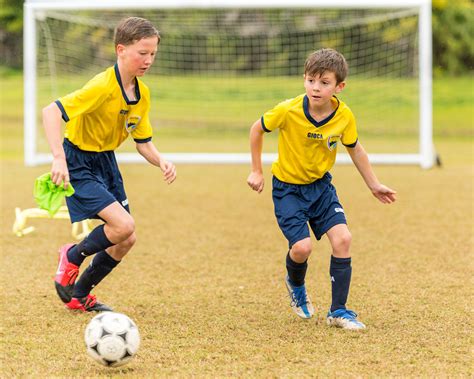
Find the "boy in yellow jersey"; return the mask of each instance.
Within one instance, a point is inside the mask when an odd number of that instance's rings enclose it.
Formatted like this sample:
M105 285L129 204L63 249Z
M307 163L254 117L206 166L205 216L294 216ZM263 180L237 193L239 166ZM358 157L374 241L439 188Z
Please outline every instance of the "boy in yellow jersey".
M252 159L252 168L247 180L248 185L260 194L264 186L261 156L264 133L279 129L278 158L272 165L273 181L273 198L275 213L278 223L289 244L289 250L286 259L287 274L285 281L291 300L290 305L297 315L305 319L313 317L314 309L305 289L305 278L308 258L312 250L308 224L318 240L326 233L332 247L332 254L330 264L330 278L332 285L332 303L327 316L327 324L347 329L364 329L365 325L357 319L356 313L346 308L351 276L351 257L350 253L351 235L347 226L343 208L338 199L329 171L335 163L337 143L343 143L355 165L374 196L383 203L392 203L397 193L379 182L372 169L365 151L358 139L355 119L349 107L335 96L343 90L348 69L344 56L332 49L321 49L311 54L305 62L304 83L306 93L281 103L267 112L251 126L250 139Z
M43 121L46 134L53 156L51 175L53 182L59 186L63 180L66 187L70 182L75 190L74 195L66 199L71 221L76 222L91 218L99 218L105 222L96 228L78 245L68 244L59 249L59 263L55 278L55 287L60 298L69 309L86 311L106 311L112 308L97 301L90 291L117 265L133 246L136 240L134 220L131 216L122 178L113 152L130 134L136 143L136 149L148 162L160 168L167 183L172 183L176 177L175 166L163 158L152 142L152 129L149 118L150 94L148 87L139 79L152 66L160 40L159 32L148 20L132 16L121 21L115 31L116 64L93 78L82 88L57 100L43 109ZM90 265L86 268L76 283L79 267L86 257L95 254ZM61 136L61 118L67 123L64 142Z

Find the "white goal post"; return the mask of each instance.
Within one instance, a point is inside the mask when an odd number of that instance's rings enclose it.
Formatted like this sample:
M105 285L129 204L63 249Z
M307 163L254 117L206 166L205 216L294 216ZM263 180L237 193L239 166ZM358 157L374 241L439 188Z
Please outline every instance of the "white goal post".
M436 161L433 143L432 118L432 40L431 17L431 0L291 0L133 0L77 0L73 1L63 0L27 0L24 4L24 161L27 167L51 162L51 155L44 151L39 151L37 142L41 128L38 108L47 104L38 104L38 30L37 21L42 19L47 12L130 10L153 10L188 9L196 11L208 9L252 9L256 8L269 9L323 8L328 9L373 9L377 10L402 9L414 10L417 16L416 56L417 84L417 132L418 144L414 153L379 153L369 154L370 161L375 164L410 164L419 165L423 168L431 168ZM163 151L167 158L177 163L250 163L250 153L243 149L242 151L229 153L225 151L213 152L174 152ZM145 162L138 154L129 152L118 152L117 157L120 162ZM271 163L277 154L264 153L262 159L264 163ZM347 154L338 154L337 163L349 163L350 159ZM303 64L298 62L301 69ZM261 109L262 113L268 109Z

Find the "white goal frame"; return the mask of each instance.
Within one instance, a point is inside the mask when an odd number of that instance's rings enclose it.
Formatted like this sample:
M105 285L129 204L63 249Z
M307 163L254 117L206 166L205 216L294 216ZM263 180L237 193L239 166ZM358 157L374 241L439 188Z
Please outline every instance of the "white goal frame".
M418 165L426 169L432 167L436 161L433 143L432 118L432 45L431 0L281 0L132 0L25 0L24 7L24 162L28 167L52 162L51 154L37 152L36 140L37 136L36 116L37 103L36 46L37 38L35 20L41 10L105 10L116 9L217 8L287 8L291 7L346 8L417 8L419 13L419 151L415 154L369 154L370 161L375 164L403 164ZM250 163L250 153L165 153L168 159L176 163ZM146 161L137 153L117 153L117 158L120 162L133 163ZM262 163L272 163L275 159L277 154L262 154ZM350 163L351 161L347 154L338 154L337 163Z

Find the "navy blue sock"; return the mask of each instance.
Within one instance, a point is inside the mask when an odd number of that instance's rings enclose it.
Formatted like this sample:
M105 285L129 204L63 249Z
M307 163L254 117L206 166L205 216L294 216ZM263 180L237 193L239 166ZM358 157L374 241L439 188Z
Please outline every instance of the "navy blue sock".
M101 251L95 255L90 265L84 271L75 285L72 297L78 298L82 298L88 295L94 287L114 269L120 262L115 260L104 251Z
M92 255L109 247L115 245L109 241L105 234L104 229L104 223L94 229L85 239L78 244L74 246L68 251L67 256L69 261L75 265L80 266L83 262L86 257Z
M351 278L352 269L351 264L351 258L337 258L331 255L330 269L330 273L332 289L332 299L331 312L337 309L345 309L348 296Z
M305 281L305 277L308 265L307 261L300 263L295 262L291 259L289 251L286 257L286 264L288 275L290 281L293 285L298 287L304 285Z

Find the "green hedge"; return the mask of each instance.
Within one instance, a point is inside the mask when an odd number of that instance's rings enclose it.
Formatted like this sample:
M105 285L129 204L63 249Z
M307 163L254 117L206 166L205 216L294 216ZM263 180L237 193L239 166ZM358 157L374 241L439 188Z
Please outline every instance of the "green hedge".
M455 75L472 72L474 66L474 29L474 7L471 0L433 0L433 53L434 60L433 65L435 74L450 74ZM23 0L0 0L0 65L12 68L22 68L22 54Z

